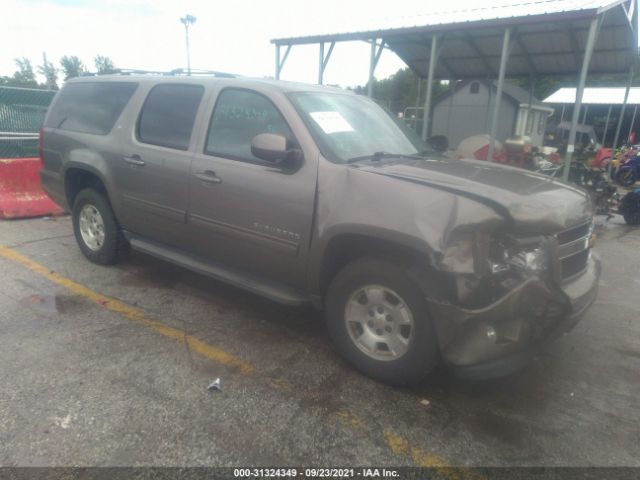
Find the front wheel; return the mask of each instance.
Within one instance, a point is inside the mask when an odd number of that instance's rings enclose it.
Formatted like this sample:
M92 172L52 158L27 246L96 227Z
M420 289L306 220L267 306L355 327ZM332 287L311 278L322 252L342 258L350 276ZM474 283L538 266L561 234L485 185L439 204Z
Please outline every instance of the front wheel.
M77 242L82 252L91 262L104 265L114 264L127 250L127 244L118 225L108 200L104 194L92 188L86 188L78 193L73 202L72 217L74 232Z
M632 168L626 167L622 167L616 175L616 181L622 186L627 187L633 185L636 181L636 179Z
M433 370L439 359L438 343L429 315L427 303L424 294L407 273L403 267L391 262L374 258L361 258L347 265L334 278L327 292L326 317L329 330L337 349L345 359L366 375L391 385L404 385L417 383Z

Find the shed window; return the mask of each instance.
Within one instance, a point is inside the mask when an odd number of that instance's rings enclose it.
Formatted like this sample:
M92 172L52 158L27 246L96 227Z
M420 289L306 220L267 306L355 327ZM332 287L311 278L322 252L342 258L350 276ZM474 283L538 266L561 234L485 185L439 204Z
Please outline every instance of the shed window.
M525 135L529 136L532 135L534 122L535 112L531 111L529 111L527 117L527 119L525 129Z
M480 83L478 82L472 82L470 86L470 94L478 94L480 89Z
M542 111L539 115L538 128L538 133L539 135L543 135L545 131L546 116Z

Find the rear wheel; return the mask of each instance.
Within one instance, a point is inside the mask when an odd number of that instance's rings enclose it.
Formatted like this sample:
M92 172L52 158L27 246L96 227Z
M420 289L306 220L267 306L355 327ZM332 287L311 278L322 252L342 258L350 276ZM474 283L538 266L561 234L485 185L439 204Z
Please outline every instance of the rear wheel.
M392 385L405 385L420 382L436 365L439 358L438 345L429 315L426 298L404 268L394 263L374 258L362 258L347 265L334 278L327 293L326 317L329 330L337 349L345 359L366 375Z
M87 188L79 192L74 199L72 214L74 233L78 244L85 257L94 263L106 265L115 263L127 250L128 245L121 232L107 198L103 193L91 188Z

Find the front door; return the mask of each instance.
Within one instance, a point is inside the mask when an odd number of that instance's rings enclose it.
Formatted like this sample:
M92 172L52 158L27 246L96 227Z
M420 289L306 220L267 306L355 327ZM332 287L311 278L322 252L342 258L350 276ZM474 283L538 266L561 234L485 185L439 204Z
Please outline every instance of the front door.
M316 185L317 155L307 154L296 170L287 171L255 157L251 152L251 140L260 133L272 133L285 135L291 145L299 148L299 143L274 101L285 102L282 98L270 99L267 95L251 90L227 87L221 90L216 99L204 143L203 152L195 154L191 169L190 184L190 202L188 219L195 243L192 248L221 262L291 284L303 281L306 265L305 260L310 238Z
M121 223L126 228L137 234L158 239L170 244L179 244L180 235L184 230L188 200L189 171L193 153L189 148L194 124L204 92L203 86L190 84L160 84L153 87L148 94L140 111L133 134L124 139L121 160L115 169L122 207Z

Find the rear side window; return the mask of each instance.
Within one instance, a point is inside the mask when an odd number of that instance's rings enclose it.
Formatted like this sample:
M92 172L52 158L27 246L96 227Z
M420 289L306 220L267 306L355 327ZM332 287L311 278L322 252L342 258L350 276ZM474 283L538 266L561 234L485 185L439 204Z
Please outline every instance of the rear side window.
M261 94L252 91L228 88L222 91L219 96L211 119L207 139L205 153L250 162L263 163L251 153L251 141L257 135L263 133L271 133L283 135L293 141L293 134L281 114L271 101Z
M137 131L137 136L140 141L145 143L183 150L187 150L197 111L203 95L204 87L195 85L167 84L155 86L148 95L139 117Z
M78 132L102 135L106 135L110 132L119 116L133 94L137 86L137 83L111 82L89 82L85 83L72 83L67 85L61 90L52 110L45 123L45 127Z

